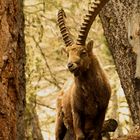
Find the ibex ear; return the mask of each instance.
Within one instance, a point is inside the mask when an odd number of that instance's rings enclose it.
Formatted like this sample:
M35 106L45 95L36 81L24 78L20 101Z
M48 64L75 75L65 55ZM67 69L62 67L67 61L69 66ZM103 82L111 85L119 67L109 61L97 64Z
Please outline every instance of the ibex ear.
M89 52L92 51L93 45L93 40L89 41L87 45L87 49Z

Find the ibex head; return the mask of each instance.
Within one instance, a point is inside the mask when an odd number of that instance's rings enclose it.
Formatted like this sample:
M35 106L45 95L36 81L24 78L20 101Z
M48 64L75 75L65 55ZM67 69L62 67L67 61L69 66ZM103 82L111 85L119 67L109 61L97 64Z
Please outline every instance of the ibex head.
M74 43L65 24L64 17L66 16L64 11L63 9L59 10L58 15L58 22L62 36L66 46L66 51L68 55L68 64L67 64L69 71L75 74L73 75L78 75L80 72L85 71L89 68L90 62L90 57L92 53L92 51L93 41L90 41L86 46L86 39L91 26L95 18L102 8L108 1L109 0L95 0L91 5L91 7L85 17L80 30L79 33L76 43Z

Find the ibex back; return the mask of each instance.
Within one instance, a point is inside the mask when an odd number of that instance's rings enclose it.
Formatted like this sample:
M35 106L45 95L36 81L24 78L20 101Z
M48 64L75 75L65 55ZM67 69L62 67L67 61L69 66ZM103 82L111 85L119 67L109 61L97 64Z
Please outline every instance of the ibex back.
M55 134L56 136L56 140L102 140L101 133L107 107L109 102L111 92L109 83L106 78L105 74L92 50L93 45L93 41L91 41L85 46L85 42L90 28L95 18L101 9L105 4L109 0L102 0L101 2L97 1L92 4L90 9L87 14L81 27L81 29L77 40L75 45L69 35L69 31L67 29L64 20L65 12L61 9L58 14L58 21L61 33L64 41L66 45L66 52L68 55L68 62L67 66L70 72L74 74L74 81L68 91L64 91L62 90L58 98L57 105L57 109L56 130Z

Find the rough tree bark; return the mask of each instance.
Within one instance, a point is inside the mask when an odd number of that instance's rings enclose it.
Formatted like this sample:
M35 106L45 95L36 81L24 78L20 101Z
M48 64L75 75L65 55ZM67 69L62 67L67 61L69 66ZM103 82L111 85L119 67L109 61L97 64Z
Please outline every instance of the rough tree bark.
M106 37L112 54L116 65L116 68L120 78L121 84L124 90L125 94L130 110L132 118L133 121L136 126L137 123L140 127L140 81L139 77L135 78L136 71L136 67L137 67L138 70L140 68L140 64L136 66L136 64L140 59L136 59L140 56L140 17L139 19L140 11L140 0L110 0L109 2L104 8L100 14L101 19ZM132 48L136 45L139 55L137 55L132 51L133 49ZM137 24L134 26L135 22ZM138 29L133 29L136 28Z
M25 106L25 76L24 72L25 58L24 37L24 32L23 34L24 26L24 20L22 10L22 0L0 0L0 140L23 140L24 138L24 126L23 121L24 123L23 117Z

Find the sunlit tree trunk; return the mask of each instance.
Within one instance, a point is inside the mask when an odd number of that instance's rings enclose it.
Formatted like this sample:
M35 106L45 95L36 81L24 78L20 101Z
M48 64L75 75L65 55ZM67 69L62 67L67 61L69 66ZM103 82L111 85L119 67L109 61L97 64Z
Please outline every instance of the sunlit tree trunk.
M36 140L43 140L43 136L41 130L39 122L39 118L36 110L36 97L32 95L28 101L27 106L25 117L25 137L27 137L23 140L31 140L29 139Z
M24 37L24 32L23 34L24 27L24 23L22 9L22 0L0 0L0 140L24 140L24 122L23 118L25 106L25 76L24 72L25 58Z
M32 132L32 136L33 140L43 140L43 138L39 124L39 119L36 111L35 108L32 115L33 115L32 123L33 127Z
M137 63L140 59L135 59L140 56L140 53L137 55L132 51L134 47L138 47L138 52L140 52L140 21L139 17L140 13L140 0L110 0L108 4L105 6L100 15L103 26L108 43L116 65L117 71L119 75L122 87L123 87L125 94L130 110L133 122L136 124L140 125L140 82L139 77L135 78L136 74L136 68L137 70L140 68L140 64L136 66L136 61Z

